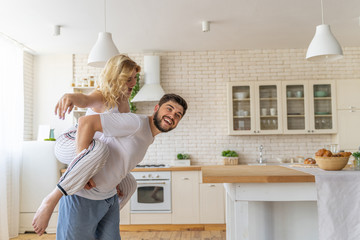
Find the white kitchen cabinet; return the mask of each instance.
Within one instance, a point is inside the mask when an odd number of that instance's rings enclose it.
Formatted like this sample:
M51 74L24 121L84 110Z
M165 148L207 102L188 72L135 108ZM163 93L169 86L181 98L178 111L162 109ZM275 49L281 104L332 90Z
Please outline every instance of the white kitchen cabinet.
M130 201L128 201L126 205L120 210L120 225L126 225L130 224Z
M242 135L265 134L282 134L282 119L280 116L282 115L281 100L281 83L279 82L263 81L265 82L243 83L240 82L236 83L228 83L228 131L229 135Z
M34 231L32 224L32 221L36 212L42 201L56 186L60 177L60 169L64 166L59 162L58 162L55 156L54 151L55 141L23 141L23 155L21 165L20 197L20 209L19 230L20 234L29 231ZM58 204L53 212L48 226L46 230L47 233L55 233L56 229L58 212Z
M172 174L172 224L197 224L200 222L199 219L199 171L173 171Z
M339 121L337 139L336 143L337 142L338 143L341 150L349 151L353 152L354 151L358 151L358 149L360 145L360 130L359 126L360 120L360 109L356 110L338 110L338 123Z
M360 109L360 96L359 98L360 81L358 80L337 80L337 109L346 110L353 110Z
M337 80L337 100L338 132L335 142L338 143L341 150L350 151L358 151L360 144L359 138L360 132L359 124L360 120L360 99L358 91L360 88L360 80Z
M200 186L200 224L225 224L225 196L224 185L220 183L218 184L206 184L202 183Z
M335 81L284 81L282 84L283 112L284 133L289 134L319 134L324 133L328 134L337 132L337 119L336 100Z

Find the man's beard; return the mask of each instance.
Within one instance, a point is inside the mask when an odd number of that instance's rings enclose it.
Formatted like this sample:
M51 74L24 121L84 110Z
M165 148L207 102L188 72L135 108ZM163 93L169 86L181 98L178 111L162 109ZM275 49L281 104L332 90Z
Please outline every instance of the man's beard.
M161 120L158 115L158 111L156 111L156 113L154 115L153 120L154 124L159 131L163 132L167 132L173 129L174 128L164 129L162 126L161 128L160 122L161 124Z

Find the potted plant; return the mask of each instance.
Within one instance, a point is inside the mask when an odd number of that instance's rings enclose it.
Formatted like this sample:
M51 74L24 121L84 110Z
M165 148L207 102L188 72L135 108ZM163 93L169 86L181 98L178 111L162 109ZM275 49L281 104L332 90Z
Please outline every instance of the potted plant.
M133 114L134 113L137 111L136 105L130 101L136 96L136 95L139 91L140 87L139 89L140 74L138 73L137 72L136 79L136 84L133 89L131 95L129 99L130 110Z
M353 152L352 155L356 158L353 160L354 170L360 170L360 152Z
M186 153L178 153L176 159L173 161L173 165L176 166L190 166L191 162L190 157L190 155Z
M224 150L226 151L222 151L222 156L224 165L237 165L238 163L238 153L234 151L230 150Z

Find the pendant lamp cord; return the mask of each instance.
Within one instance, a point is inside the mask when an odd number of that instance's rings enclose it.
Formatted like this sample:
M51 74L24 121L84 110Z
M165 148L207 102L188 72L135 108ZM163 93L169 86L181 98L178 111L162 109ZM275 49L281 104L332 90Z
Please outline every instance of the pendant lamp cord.
M104 17L105 21L104 22L104 27L106 33L106 0L104 0Z
M322 24L324 24L324 20L323 7L323 0L321 0L321 8L322 20Z

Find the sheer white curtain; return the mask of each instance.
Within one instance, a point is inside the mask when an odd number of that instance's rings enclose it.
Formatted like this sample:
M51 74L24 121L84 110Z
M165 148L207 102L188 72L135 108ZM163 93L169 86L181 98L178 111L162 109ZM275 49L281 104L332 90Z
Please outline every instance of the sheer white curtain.
M19 46L0 35L0 240L7 240L11 237L17 236L19 228L19 217L20 171L20 164L22 156L23 129L24 115L24 101L23 78L23 50Z

